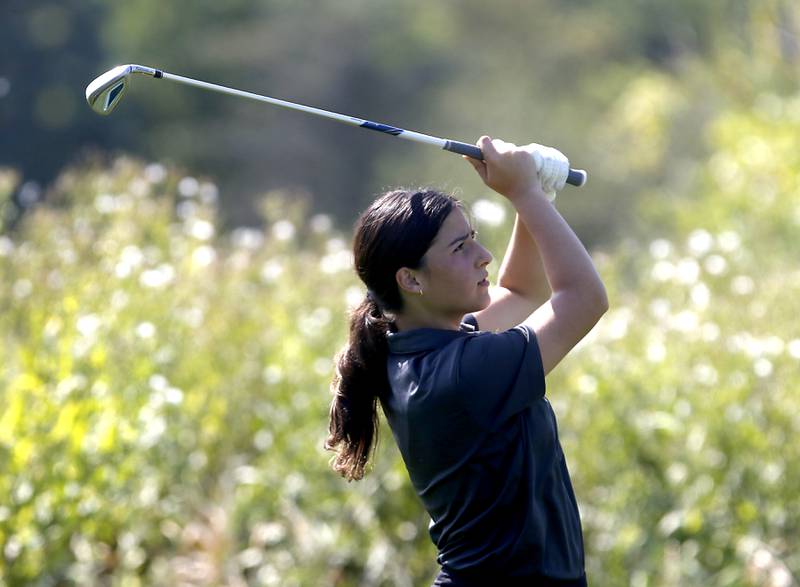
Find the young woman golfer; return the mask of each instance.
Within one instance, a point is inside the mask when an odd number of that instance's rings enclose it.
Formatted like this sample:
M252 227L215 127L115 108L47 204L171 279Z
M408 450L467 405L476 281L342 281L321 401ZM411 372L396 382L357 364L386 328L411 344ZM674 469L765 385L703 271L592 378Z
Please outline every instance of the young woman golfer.
M577 505L558 436L555 416L545 396L545 377L589 331L608 308L606 292L586 250L543 192L535 158L527 149L483 136L478 143L486 161L469 160L487 186L509 200L516 210L516 222L499 275L498 286L490 289L486 269L493 257L480 243L461 205L454 197L431 190L389 192L375 201L359 218L354 237L355 268L369 293L351 315L349 342L338 356L327 448L337 452L332 467L348 479L361 479L378 436L378 401L383 408L415 489L430 516L430 535L437 548L441 571L434 586L586 586L582 533Z

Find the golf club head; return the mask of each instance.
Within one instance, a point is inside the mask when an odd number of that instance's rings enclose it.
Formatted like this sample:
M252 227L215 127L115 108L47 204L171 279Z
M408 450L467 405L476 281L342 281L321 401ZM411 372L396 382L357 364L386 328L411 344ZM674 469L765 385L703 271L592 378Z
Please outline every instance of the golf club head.
M157 69L130 64L118 66L100 75L87 86L85 94L89 105L97 114L106 115L111 113L121 100L127 89L130 75L134 73L139 73L156 76Z

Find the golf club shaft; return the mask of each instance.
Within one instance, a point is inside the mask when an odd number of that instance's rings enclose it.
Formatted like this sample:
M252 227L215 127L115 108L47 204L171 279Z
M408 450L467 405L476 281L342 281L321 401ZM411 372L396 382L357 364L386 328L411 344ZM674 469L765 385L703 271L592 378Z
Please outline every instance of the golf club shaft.
M432 136L354 117L299 104L198 80L143 66L136 66L136 72L204 89L254 100L334 120L351 125L385 133L404 139L436 146L442 149L474 158L483 161L483 154L480 148L470 144ZM580 186L585 183L587 175L585 171L581 170L570 169L566 182L575 186Z

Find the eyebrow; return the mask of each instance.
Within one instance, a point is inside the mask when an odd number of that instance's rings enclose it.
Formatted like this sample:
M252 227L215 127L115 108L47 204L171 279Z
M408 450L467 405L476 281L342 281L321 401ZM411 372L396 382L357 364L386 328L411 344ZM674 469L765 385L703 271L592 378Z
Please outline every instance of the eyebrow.
M448 248L460 241L463 241L470 237L474 232L474 230L470 230L470 232L462 236L460 236L456 238L447 245Z

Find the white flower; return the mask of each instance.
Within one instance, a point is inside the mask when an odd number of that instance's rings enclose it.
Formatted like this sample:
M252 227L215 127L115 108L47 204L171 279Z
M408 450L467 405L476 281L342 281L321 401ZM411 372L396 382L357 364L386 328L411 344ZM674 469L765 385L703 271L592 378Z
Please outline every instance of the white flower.
M0 256L9 256L13 252L15 247L13 241L8 237L4 235L0 235Z
M582 374L578 379L577 384L579 390L582 394L587 395L592 395L596 393L598 387L598 383L596 378L590 375L586 374Z
M710 290L704 283L700 282L691 287L690 294L693 305L699 310L704 310L708 307L711 296Z
M166 377L160 374L154 374L149 378L148 382L152 390L160 392L163 391L168 387L168 381Z
M203 323L204 317L204 311L199 307L191 307L186 309L179 314L180 319L188 326L195 329L200 327Z
M237 556L240 566L244 569L250 569L258 566L263 562L264 556L260 549L251 547L240 552Z
M216 259L216 252L212 246L204 245L195 249L192 253L192 265L195 267L206 267L212 264Z
M725 252L732 252L737 250L741 244L741 237L734 231L731 230L720 233L717 237L717 242L720 249Z
M326 252L331 253L340 252L346 248L346 244L344 240L340 238L336 237L329 239L326 243Z
M267 450L273 444L274 438L272 433L268 430L262 429L257 432L254 438L253 443L256 448L261 451Z
M138 198L142 198L148 194L149 188L149 184L146 180L139 177L135 177L130 183L128 187L131 194Z
M127 245L122 249L120 256L120 261L135 267L139 266L143 262L144 256L141 250L136 245Z
M14 284L12 289L14 297L18 299L22 299L30 295L33 290L33 286L30 280L26 279L18 279Z
M240 465L234 469L233 476L237 483L245 485L253 485L259 483L260 475L257 468L247 465Z
M317 234L323 234L329 232L332 228L333 224L331 219L328 215L322 214L317 214L312 217L310 221L310 226L312 231Z
M151 163L145 167L144 176L147 181L153 184L163 182L167 175L166 169L163 164L156 163Z
M618 340L623 338L627 334L629 325L633 317L632 311L628 308L622 308L611 312L604 321L608 338L612 340Z
M199 189L200 200L207 205L212 205L216 203L218 199L218 194L219 192L217 187L215 184L206 181L200 184Z
M77 390L85 387L88 383L86 376L77 374L64 378L56 385L55 396L59 401L63 400Z
M181 179L178 184L178 191L181 196L186 197L193 197L197 195L199 191L199 182L193 177L188 176Z
M693 254L698 257L703 255L710 251L714 242L713 236L707 231L703 229L697 229L690 234L688 238L688 247Z
M233 231L231 238L235 247L251 250L256 250L262 246L264 241L264 236L261 230L249 228L238 228Z
M762 357L756 360L753 365L754 371L758 377L764 378L769 376L773 371L773 366L772 362L767 359Z
M785 347L785 343L779 336L772 335L762 339L762 345L764 354L775 356L777 356L783 353Z
M672 244L668 241L664 239L657 239L652 241L649 247L650 254L656 259L665 259L671 254L672 250Z
M661 282L666 282L672 280L676 271L675 266L670 262L665 260L661 260L655 263L651 271L651 277L655 280Z
M720 333L720 327L716 324L712 322L706 322L701 327L701 336L703 341L708 342L712 342L716 341L719 337Z
M669 301L663 298L656 298L650 303L649 308L652 315L657 318L662 320L668 318L670 314L671 310L671 305Z
M177 388L170 385L164 392L164 400L169 404L176 406L182 402L183 402L183 391Z
M718 372L713 366L707 363L702 363L694 366L693 373L694 379L700 383L707 386L715 386L718 382Z
M76 324L76 327L81 336L89 338L94 336L102 323L100 318L95 314L88 314L79 317Z
M356 286L352 286L346 289L345 295L345 299L346 307L351 310L357 307L364 299L366 295L363 288Z
M472 208L472 212L480 223L484 223L489 226L499 226L505 221L506 215L506 210L502 205L494 201L486 199L480 199L473 204Z
M146 321L137 324L135 331L138 336L143 339L150 339L155 335L156 331L155 325L153 323Z
M277 365L267 365L262 372L262 377L265 383L269 385L274 385L279 383L283 380L284 376L283 371L281 367Z
M744 296L752 293L755 288L755 283L751 277L744 275L739 275L732 280L731 287L733 293Z
M186 220L196 215L198 210L198 206L195 202L191 201L184 201L179 203L176 207L176 212L178 217L182 220Z
M296 231L294 225L290 221L283 219L285 220L280 220L273 225L272 229L272 233L275 238L280 241L286 241L291 240L294 236Z
M132 271L140 266L144 260L144 256L140 249L133 245L129 245L124 247L120 254L120 260L115 266L115 275L121 279L129 276L132 272Z
M699 323L697 314L689 310L684 310L673 316L672 327L679 332L688 333L695 331Z
M116 200L114 196L110 194L100 194L95 198L94 205L96 210L101 214L108 214L114 212L116 209Z
M211 239L215 232L213 224L207 220L199 219L194 219L189 222L185 232L196 239L205 241Z
M666 358L667 350L662 341L658 340L651 340L646 347L646 356L648 361L655 363L660 363Z
M140 419L144 424L144 429L139 439L140 444L145 448L150 448L156 444L167 429L166 422L162 416L153 414L151 410L144 407L140 413Z
M284 270L282 264L276 260L271 260L263 264L260 274L262 281L269 283L275 282L282 274Z
M704 264L705 269L709 274L717 276L723 274L727 267L727 262L725 258L717 254L712 254L705 259Z
M168 264L161 264L158 268L145 271L140 275L139 281L144 287L155 288L161 288L167 285L173 281L175 274L174 268Z
M342 250L340 251L323 256L320 261L320 267L323 272L327 274L333 274L344 271L347 271L353 268L354 261L352 253L347 250Z
M251 535L251 541L260 546L276 544L285 538L287 531L284 525L279 522L258 523L253 529Z
M693 285L697 280L700 273L700 267L696 260L692 258L684 258L679 261L677 265L675 275L678 282L687 285Z
M684 463L674 462L667 468L666 473L668 480L674 485L682 484L688 475L688 468Z

